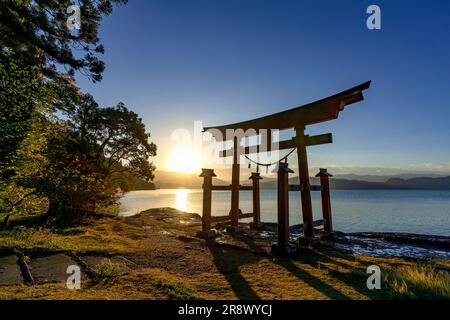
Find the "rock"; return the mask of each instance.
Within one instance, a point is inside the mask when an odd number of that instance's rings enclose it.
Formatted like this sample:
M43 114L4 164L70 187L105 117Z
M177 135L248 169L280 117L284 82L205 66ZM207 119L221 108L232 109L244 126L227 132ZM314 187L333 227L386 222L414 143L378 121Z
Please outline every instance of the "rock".
M210 239L218 237L220 234L216 229L212 229L208 231L198 231L197 233L197 237L205 239Z
M18 285L23 284L23 280L19 265L17 263L18 258L14 255L8 255L10 256L0 257L0 285Z
M187 243L198 242L202 241L197 238L184 235L181 235L176 238L179 240Z
M271 253L275 255L282 256L287 256L295 253L298 252L298 246L297 246L293 244L289 243L285 245L287 246L280 246L277 244L273 244L271 248Z
M36 283L55 282L64 282L68 279L67 268L71 265L78 265L72 258L64 254L54 254L56 255L51 255L32 259L30 265L32 274Z
M251 229L262 230L263 228L263 223L259 222L250 222L249 225Z
M168 207L163 208L158 208L146 210L135 216L129 217L129 219L137 218L140 216L148 216L155 219L164 221L171 224L182 225L186 226L199 225L201 224L201 216L196 213L190 213L182 211Z
M298 240L298 244L301 246L307 247L311 247L321 242L320 239L315 237L313 238L299 237Z
M241 225L236 226L232 226L230 225L226 227L226 231L229 232L234 233L243 232L247 230L248 229L245 225L245 227Z
M438 248L450 248L450 237L446 236L427 235L415 234L404 233L388 232L355 232L353 233L346 234L355 237L367 238L380 239L398 243L414 245L427 245Z
M319 234L320 235L320 239L327 240L329 240L338 239L338 238L343 236L345 234L343 233L338 231L326 232L325 230L321 230Z

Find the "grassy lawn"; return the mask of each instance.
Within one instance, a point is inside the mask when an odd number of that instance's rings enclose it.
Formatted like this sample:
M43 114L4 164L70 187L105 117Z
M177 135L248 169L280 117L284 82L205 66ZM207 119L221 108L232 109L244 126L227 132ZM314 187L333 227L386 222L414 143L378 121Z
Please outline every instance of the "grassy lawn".
M434 261L421 261L397 258L385 259L362 256L354 256L303 248L300 253L287 259L267 254L256 254L249 250L200 239L194 237L198 227L186 227L169 223L146 216L129 218L104 217L90 220L76 227L43 228L31 227L37 222L29 219L16 220L7 228L0 229L0 250L4 255L15 250L21 252L32 261L37 254L64 252L83 260L87 254L104 258L89 268L90 276L83 278L81 290L68 290L63 282L56 282L1 286L0 299L437 299L450 299L450 264L448 260ZM366 284L367 266L377 264L382 269L382 286L380 290L368 290ZM122 258L116 261L111 257Z

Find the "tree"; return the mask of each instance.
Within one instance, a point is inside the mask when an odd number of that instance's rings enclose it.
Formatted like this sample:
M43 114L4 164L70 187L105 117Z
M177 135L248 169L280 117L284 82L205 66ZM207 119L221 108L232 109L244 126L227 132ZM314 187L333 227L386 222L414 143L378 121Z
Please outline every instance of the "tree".
M48 197L50 201L50 213L61 212L62 207L71 207L94 211L100 206L108 206L114 204L118 197L118 189L126 188L121 177L123 173L132 174L147 181L152 180L155 167L149 162L149 158L156 155L156 146L148 141L150 136L145 130L145 126L137 114L129 110L121 103L114 107L100 108L90 95L81 95L80 102L74 109L66 113L66 120L60 122L59 130L49 138L46 154L48 165L43 169L44 175L34 182L40 193Z
M25 136L31 125L31 116L34 111L35 105L33 97L36 97L37 85L37 81L36 72L31 67L23 68L19 62L13 58L11 52L5 51L0 51L0 147L0 166L5 166L10 157L17 149L20 143ZM8 174L3 170L3 175Z
M24 63L31 66L38 65L42 67L42 74L47 77L54 78L62 71L57 71L58 66L63 67L68 75L73 76L76 70L88 76L92 81L101 81L104 64L97 56L104 53L104 48L99 41L98 34L98 27L103 16L111 14L113 3L126 4L128 0L81 0L76 3L80 5L81 20L82 22L80 31L71 30L66 26L69 15L66 11L69 6L76 4L71 0L1 0L0 5L0 45L2 49L9 48L19 55ZM84 51L84 57L79 55Z
M48 161L43 152L47 147L48 137L53 135L54 129L54 125L42 114L35 114L32 119L31 127L26 136L19 145L11 160L2 167L7 171L16 173L14 175L10 175L8 179L0 179L0 214L5 215L3 225L7 225L9 218L12 214L31 214L40 212L48 206L47 199L39 196L37 185L32 183L37 177L41 176L44 168Z
M13 52L9 50L0 51L0 120L1 124L0 129L0 179L7 179L16 173L14 170L8 169L11 160L14 159L15 153L21 142L26 136L33 122L33 117L40 117L46 114L57 109L63 110L70 109L79 101L79 90L70 78L61 75L51 81L39 81L37 68L24 65L21 61L18 60Z
M103 16L111 14L113 4L125 4L128 0L80 0L76 2L80 7L82 24L79 31L69 30L66 25L69 15L65 10L74 3L70 0L0 0L0 119L2 123L0 130L0 211L9 214L33 203L34 197L43 196L49 200L50 212L58 212L58 209L66 206L94 210L100 205L111 205L117 200L119 188L125 190L124 175L131 175L147 181L153 179L154 165L147 160L156 154L156 146L148 141L150 136L140 118L121 104L111 108L100 108L91 96L80 93L74 79L75 72L80 72L94 82L101 80L105 65L98 57L105 51L98 37L98 27ZM63 112L65 116L57 120L55 110Z
M82 19L81 29L77 31L70 31L66 24L68 19L67 8L75 2L69 0L0 0L0 120L2 124L0 128L0 166L5 166L6 160L12 156L29 129L34 110L39 103L52 105L53 108L71 108L78 96L73 77L76 70L94 81L101 81L104 64L97 56L104 53L104 47L99 43L98 28L102 17L111 13L113 3L125 4L128 0L81 0L77 2L80 6ZM0 169L4 178L14 173Z

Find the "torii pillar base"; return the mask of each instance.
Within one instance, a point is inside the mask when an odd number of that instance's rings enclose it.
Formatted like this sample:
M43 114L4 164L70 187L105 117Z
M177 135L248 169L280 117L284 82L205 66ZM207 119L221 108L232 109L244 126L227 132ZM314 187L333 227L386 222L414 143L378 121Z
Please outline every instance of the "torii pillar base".
M271 253L278 256L288 256L297 253L299 250L298 246L294 244L290 243L280 246L276 243L272 245L271 249Z
M244 228L243 227L239 225L236 226L232 225L228 225L230 226L226 226L226 231L229 232L239 232L243 231Z
M324 230L321 230L319 234L320 238L320 239L327 240L332 240L338 238L343 235L343 233L338 231L333 231L329 232Z
M207 231L198 231L196 234L196 235L198 238L207 239L212 239L217 237L221 234L215 229L211 229Z
M262 222L250 222L249 225L251 229L260 230L262 229L264 225L263 224Z
M298 242L299 246L302 247L306 247L310 248L314 246L312 245L319 243L320 241L320 239L319 238L307 237L299 237Z

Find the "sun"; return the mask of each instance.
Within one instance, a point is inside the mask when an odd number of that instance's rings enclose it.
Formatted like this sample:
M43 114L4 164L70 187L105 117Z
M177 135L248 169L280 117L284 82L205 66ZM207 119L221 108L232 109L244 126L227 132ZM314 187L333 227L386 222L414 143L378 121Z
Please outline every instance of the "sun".
M188 147L180 146L176 146L171 150L168 161L168 168L172 171L184 173L196 173L200 171L200 164L199 157Z

